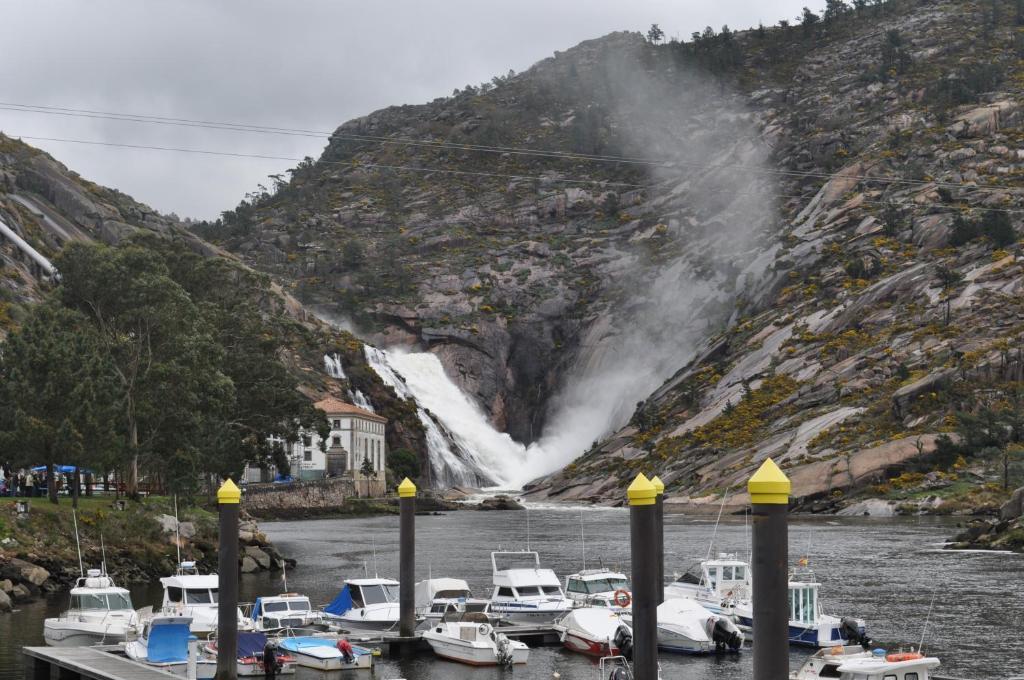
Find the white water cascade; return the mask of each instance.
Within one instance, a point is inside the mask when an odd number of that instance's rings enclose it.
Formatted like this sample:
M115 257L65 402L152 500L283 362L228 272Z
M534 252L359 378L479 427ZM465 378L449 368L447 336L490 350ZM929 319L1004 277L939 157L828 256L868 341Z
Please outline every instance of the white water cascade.
M337 353L325 354L323 357L326 373L330 376L337 379L346 379L341 360Z
M442 486L456 485L518 487L530 478L523 478L526 448L492 426L483 411L447 376L439 359L431 353L408 353L397 350L386 351L366 345L365 350L367 361L385 383L393 387L402 399L413 398L419 406L418 415L425 429L430 463L435 485Z

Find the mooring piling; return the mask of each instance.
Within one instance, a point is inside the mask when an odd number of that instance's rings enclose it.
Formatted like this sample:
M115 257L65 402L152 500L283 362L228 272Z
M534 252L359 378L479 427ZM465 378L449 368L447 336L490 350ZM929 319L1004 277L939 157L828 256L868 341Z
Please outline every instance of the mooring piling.
M219 587L217 640L218 652L215 680L237 680L238 612L239 575L238 555L239 535L239 512L241 492L232 480L228 477L217 492L219 511L219 541L218 564Z
M654 485L656 492L656 528L655 559L657 567L657 604L664 603L665 574L664 565L665 561L664 540L664 497L665 485L657 474L650 481Z
M789 637L788 568L788 506L791 487L790 480L769 457L747 483L752 505L752 568L753 590L753 680L779 680L789 677Z
M658 604L656 551L657 535L657 524L656 487L640 472L627 490L630 513L630 538L631 556L633 635L633 671L635 680L656 680L658 675L657 636L657 608Z
M405 478L397 488L399 497L400 515L400 571L399 575L400 633L402 637L412 637L416 628L414 587L415 571L415 503L417 488L409 478Z

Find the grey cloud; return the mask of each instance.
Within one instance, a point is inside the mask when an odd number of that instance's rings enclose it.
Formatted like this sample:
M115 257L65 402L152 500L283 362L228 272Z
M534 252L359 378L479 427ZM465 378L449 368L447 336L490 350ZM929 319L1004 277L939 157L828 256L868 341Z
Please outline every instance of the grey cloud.
M335 0L291 2L208 0L37 0L0 2L0 39L5 57L0 63L0 101L331 131L344 121L388 105L423 102L512 69L521 70L559 50L615 30L644 30L655 21L671 36L684 37L706 25L740 28L794 17L807 0L722 0L713 3L694 0L623 0L482 2L474 0L352 2ZM120 189L162 211L207 219L232 206L269 174L285 171L293 162L225 158L25 140L43 148L89 179ZM294 157L319 156L325 140L121 123L0 110L0 130L15 135L71 138Z

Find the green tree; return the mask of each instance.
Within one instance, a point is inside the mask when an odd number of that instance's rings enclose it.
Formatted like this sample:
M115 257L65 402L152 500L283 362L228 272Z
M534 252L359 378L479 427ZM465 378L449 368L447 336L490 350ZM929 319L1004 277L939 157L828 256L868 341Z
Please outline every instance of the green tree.
M823 15L823 18L826 23L831 23L840 18L848 12L850 8L843 0L826 0L826 8Z
M993 244L999 248L1004 248L1016 242L1017 237L1008 214L1004 212L990 211L984 215L981 221L979 229L980 233L992 240Z
M89 317L109 362L121 395L122 416L120 423L127 446L128 493L135 498L138 494L140 457L148 457L156 469L175 479L183 479L197 467L204 435L225 441L213 422L223 420L235 396L231 380L220 371L222 351L201 314L184 289L171 278L165 264L158 255L134 244L118 248L74 242L65 249L55 263L63 275L58 297L68 307Z
M808 8L804 6L800 19L801 26L805 37L811 37L815 33L817 25L820 21L820 17Z
M951 318L951 301L958 286L962 283L964 278L962 274L951 268L940 265L936 267L936 278L942 290L942 301L945 307L944 318L944 324L949 325Z
M419 462L415 453L405 448L399 448L388 452L387 462L397 479L403 479L407 477L414 480L419 476L420 469Z
M342 263L349 269L359 269L365 263L365 252L361 242L356 239L350 239L343 244L342 253Z
M664 33L657 23L651 25L651 26L647 33L647 39L652 43L656 44L660 42L664 37Z
M25 466L46 464L52 472L56 464L69 464L107 469L112 457L120 448L114 429L119 398L116 385L110 379L109 367L99 339L85 316L49 302L34 308L27 322L11 334L0 349L0 447L4 458ZM48 491L51 502L58 503L54 474L48 474Z

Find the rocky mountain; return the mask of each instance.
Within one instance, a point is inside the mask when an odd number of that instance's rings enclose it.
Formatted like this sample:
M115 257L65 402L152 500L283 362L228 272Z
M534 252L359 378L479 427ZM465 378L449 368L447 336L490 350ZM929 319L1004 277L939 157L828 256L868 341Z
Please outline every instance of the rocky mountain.
M738 32L709 29L687 41L654 44L638 34L616 33L558 53L530 68L419 106L392 107L343 124L321 154L197 232L278 279L303 302L346 318L379 343L425 348L440 357L449 375L482 405L494 426L564 462L588 450L564 470L534 483L533 493L559 498L621 499L623 483L639 469L659 473L678 502L718 502L770 454L792 473L797 496L822 509L862 491L932 508L994 503L1000 491L986 485L1020 443L1022 296L1020 175L1024 167L1019 59L1024 55L1024 10L1017 1L878 0L847 4L831 1L821 17L808 9L801 22Z

